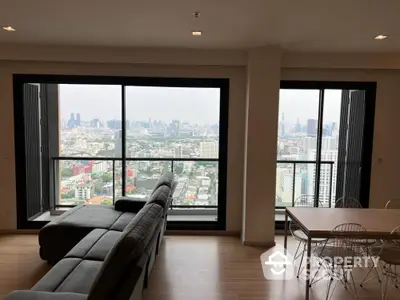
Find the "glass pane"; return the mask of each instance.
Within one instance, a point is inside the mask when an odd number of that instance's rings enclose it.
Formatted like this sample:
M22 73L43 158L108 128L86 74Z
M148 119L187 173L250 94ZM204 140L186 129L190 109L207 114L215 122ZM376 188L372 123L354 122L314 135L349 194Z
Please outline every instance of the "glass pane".
M180 161L174 162L174 173L176 174L178 183L174 195L174 206L184 205L193 206L191 205L202 206L214 206L218 205L218 162L210 161Z
M319 201L325 206L334 205L336 189L338 157L339 134L341 115L342 90L324 90L324 97L323 120L322 132L321 151L321 166L319 186Z
M88 85L66 84L60 84L59 89L60 145L60 156L95 157L121 157L121 90L121 86L103 85Z
M193 88L171 87L148 87L128 86L126 90L126 106L127 126L126 149L127 157L172 158L218 158L219 150L219 140L220 88Z
M315 177L315 155L317 143L317 134L319 99L319 90L306 90L280 89L278 133L277 156L276 206L291 206L293 201L297 199L302 195L314 195ZM301 163L301 161L309 161L309 163Z
M161 174L167 171L171 171L172 165L172 161L128 161L126 164L126 196L142 197L145 198L150 196Z
M113 180L113 161L79 160L60 160L55 162L59 165L58 183L59 187L58 194L58 201L57 205L99 204L108 205L113 205L113 191L114 187Z

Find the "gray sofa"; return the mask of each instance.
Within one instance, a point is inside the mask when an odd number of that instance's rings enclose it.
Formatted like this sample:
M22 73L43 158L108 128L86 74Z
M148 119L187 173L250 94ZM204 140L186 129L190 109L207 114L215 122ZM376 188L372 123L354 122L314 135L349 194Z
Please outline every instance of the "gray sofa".
M94 229L76 245L29 291L15 291L6 296L6 300L104 300L136 300L141 299L142 291L148 274L151 268L151 261L154 256L163 224L164 208L156 203L148 201L144 206L126 226L123 231L119 231L103 229Z
M159 179L149 199L136 199L127 197L118 199L115 203L115 206L95 205L80 205L66 212L55 220L49 223L41 229L39 235L40 255L43 260L47 260L50 264L54 264L64 258L67 253L85 237L94 230L101 231L122 232L143 206L147 203L156 203L163 208L162 230L157 245L156 252L162 240L166 226L166 216L170 205L172 201L172 197L176 184L173 173L167 171Z

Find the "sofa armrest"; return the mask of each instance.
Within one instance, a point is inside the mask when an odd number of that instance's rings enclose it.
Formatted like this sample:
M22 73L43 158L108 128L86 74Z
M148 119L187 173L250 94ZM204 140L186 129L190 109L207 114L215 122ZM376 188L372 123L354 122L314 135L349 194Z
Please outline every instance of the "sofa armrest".
M73 293L62 293L50 292L38 291L22 290L18 290L12 292L5 297L4 300L87 300L87 295L83 294Z
M148 199L146 198L125 197L121 197L116 200L114 205L115 209L116 210L124 212L137 213L142 209L147 202Z

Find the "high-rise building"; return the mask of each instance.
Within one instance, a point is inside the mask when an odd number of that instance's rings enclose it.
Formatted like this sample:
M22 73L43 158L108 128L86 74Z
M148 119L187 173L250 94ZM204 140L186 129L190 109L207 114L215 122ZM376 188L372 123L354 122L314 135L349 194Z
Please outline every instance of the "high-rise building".
M81 118L80 113L77 113L76 116L76 126L81 126Z
M81 184L75 188L75 198L78 199L83 200L87 200L91 198L92 194L93 186L91 185L85 184Z
M285 122L284 113L282 113L281 116L281 120L279 124L279 135L283 137L284 135L285 137Z
M205 142L200 142L200 157L203 158L218 158L219 144L217 141L207 141Z
M115 157L121 157L122 155L122 130L117 130L114 135L115 149Z
M293 194L294 192L294 201L303 194L303 176L300 172L296 172L295 176L293 176L293 169L290 169L285 166L280 167L278 163L276 174L276 206L291 206ZM296 180L293 185L293 179Z
M337 177L337 169L338 149L323 149L321 152L321 162L333 161L333 165L321 163L320 173L319 200L322 204L328 206L330 198L332 202L335 200ZM308 183L307 194L314 195L315 191L315 180L316 164L308 164L307 171ZM316 157L316 149L310 149L308 153L308 160L312 160L315 161ZM331 176L331 166L332 168L332 179ZM332 188L331 185L331 179L332 181Z
M172 136L176 136L176 137L180 136L180 121L178 120L173 120L171 124L171 134Z
M315 119L308 119L307 122L307 135L310 137L315 137L317 134L317 120Z
M295 127L295 132L298 133L302 131L302 128L298 117L297 120Z
M175 147L174 150L174 157L177 158L182 158L183 156L183 149L182 145L179 145Z

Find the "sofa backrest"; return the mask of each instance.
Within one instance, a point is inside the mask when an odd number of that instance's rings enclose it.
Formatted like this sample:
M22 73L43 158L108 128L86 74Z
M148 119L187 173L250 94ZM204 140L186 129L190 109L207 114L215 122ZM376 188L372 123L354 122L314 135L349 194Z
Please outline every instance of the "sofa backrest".
M168 171L169 172L164 172L159 178L154 188L152 193L153 193L160 187L165 185L166 186L170 188L172 187L174 180L174 175L173 173Z
M144 206L124 230L117 242L108 254L93 284L89 293L88 300L128 300L136 284L146 268L151 253L156 244L157 238L161 228L161 223L163 212L163 208L155 203Z

